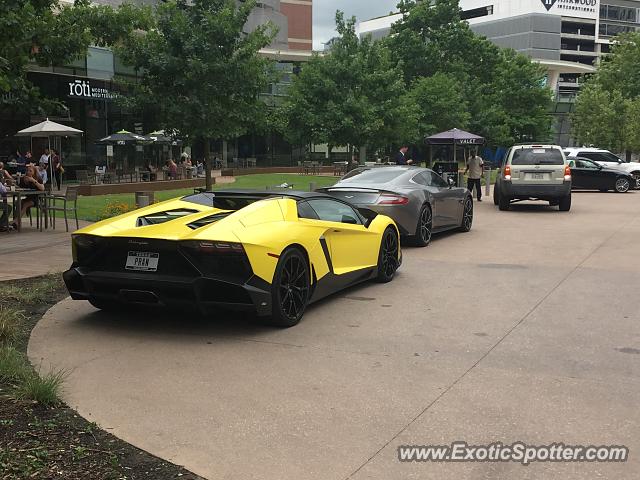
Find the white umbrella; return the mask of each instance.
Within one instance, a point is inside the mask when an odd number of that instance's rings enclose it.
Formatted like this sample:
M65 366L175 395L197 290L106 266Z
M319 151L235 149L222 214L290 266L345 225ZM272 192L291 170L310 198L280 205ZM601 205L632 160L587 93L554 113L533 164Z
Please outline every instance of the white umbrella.
M49 151L51 151L51 137L74 136L82 135L83 131L61 124L51 121L47 118L46 120L40 123L24 129L16 133L16 136L43 137L42 138L46 137L48 140ZM50 182L53 182L53 177L52 162L49 160L50 174Z

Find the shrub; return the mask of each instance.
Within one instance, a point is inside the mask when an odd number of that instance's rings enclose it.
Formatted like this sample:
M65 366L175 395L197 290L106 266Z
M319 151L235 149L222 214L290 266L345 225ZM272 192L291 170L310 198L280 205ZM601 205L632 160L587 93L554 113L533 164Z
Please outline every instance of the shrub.
M41 377L38 372L32 371L27 377L23 379L22 383L18 386L17 393L18 398L25 400L32 400L46 406L54 405L60 402L60 392L67 373L62 370L52 371Z
M128 212L132 210L132 206L126 203L122 202L113 202L107 204L102 211L98 215L98 219L102 220L114 217Z

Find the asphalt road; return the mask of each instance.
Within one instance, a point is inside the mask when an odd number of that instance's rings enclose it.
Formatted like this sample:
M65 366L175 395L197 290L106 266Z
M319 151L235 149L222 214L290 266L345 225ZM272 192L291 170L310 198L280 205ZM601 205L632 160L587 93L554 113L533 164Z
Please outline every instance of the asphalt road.
M28 350L34 365L69 369L64 398L82 415L137 446L211 479L309 480L380 479L640 479L640 255L640 191L626 194L575 193L572 212L566 214L542 205L522 205L500 213L489 200L476 205L476 221L471 233L441 235L426 249L405 249L405 263L391 285L366 284L312 306L300 325L287 331L264 328L235 317L206 322L176 313L165 317L119 316L98 312L84 302L65 301L53 308L36 327ZM458 441L479 444L526 442L532 444L627 445L631 454L627 463L539 463L524 467L516 463L399 463L397 449L401 444L440 445Z

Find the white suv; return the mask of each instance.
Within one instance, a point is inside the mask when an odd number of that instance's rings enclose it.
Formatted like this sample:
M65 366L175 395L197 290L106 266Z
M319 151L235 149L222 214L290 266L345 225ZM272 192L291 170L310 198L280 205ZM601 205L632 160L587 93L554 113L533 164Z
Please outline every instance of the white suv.
M559 206L560 211L569 211L571 207L571 172L565 156L560 146L551 145L527 144L514 146L507 152L497 179L494 191L494 203L499 206L499 210L509 210L511 201L528 200L540 200L547 201L553 206Z
M564 150L565 155L568 157L576 157L585 158L594 161L602 166L616 169L632 175L636 180L635 188L640 188L640 163L636 162L627 162L609 151L601 149L584 147L580 148L573 147Z

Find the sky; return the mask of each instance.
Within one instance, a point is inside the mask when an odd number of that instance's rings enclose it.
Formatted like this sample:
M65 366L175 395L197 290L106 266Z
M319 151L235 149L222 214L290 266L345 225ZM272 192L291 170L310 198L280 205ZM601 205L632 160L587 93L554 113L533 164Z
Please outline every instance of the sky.
M314 50L323 50L323 44L336 35L335 28L335 14L336 10L342 10L347 18L352 16L356 16L358 21L366 20L387 14L395 10L399 0L313 0L314 32Z

